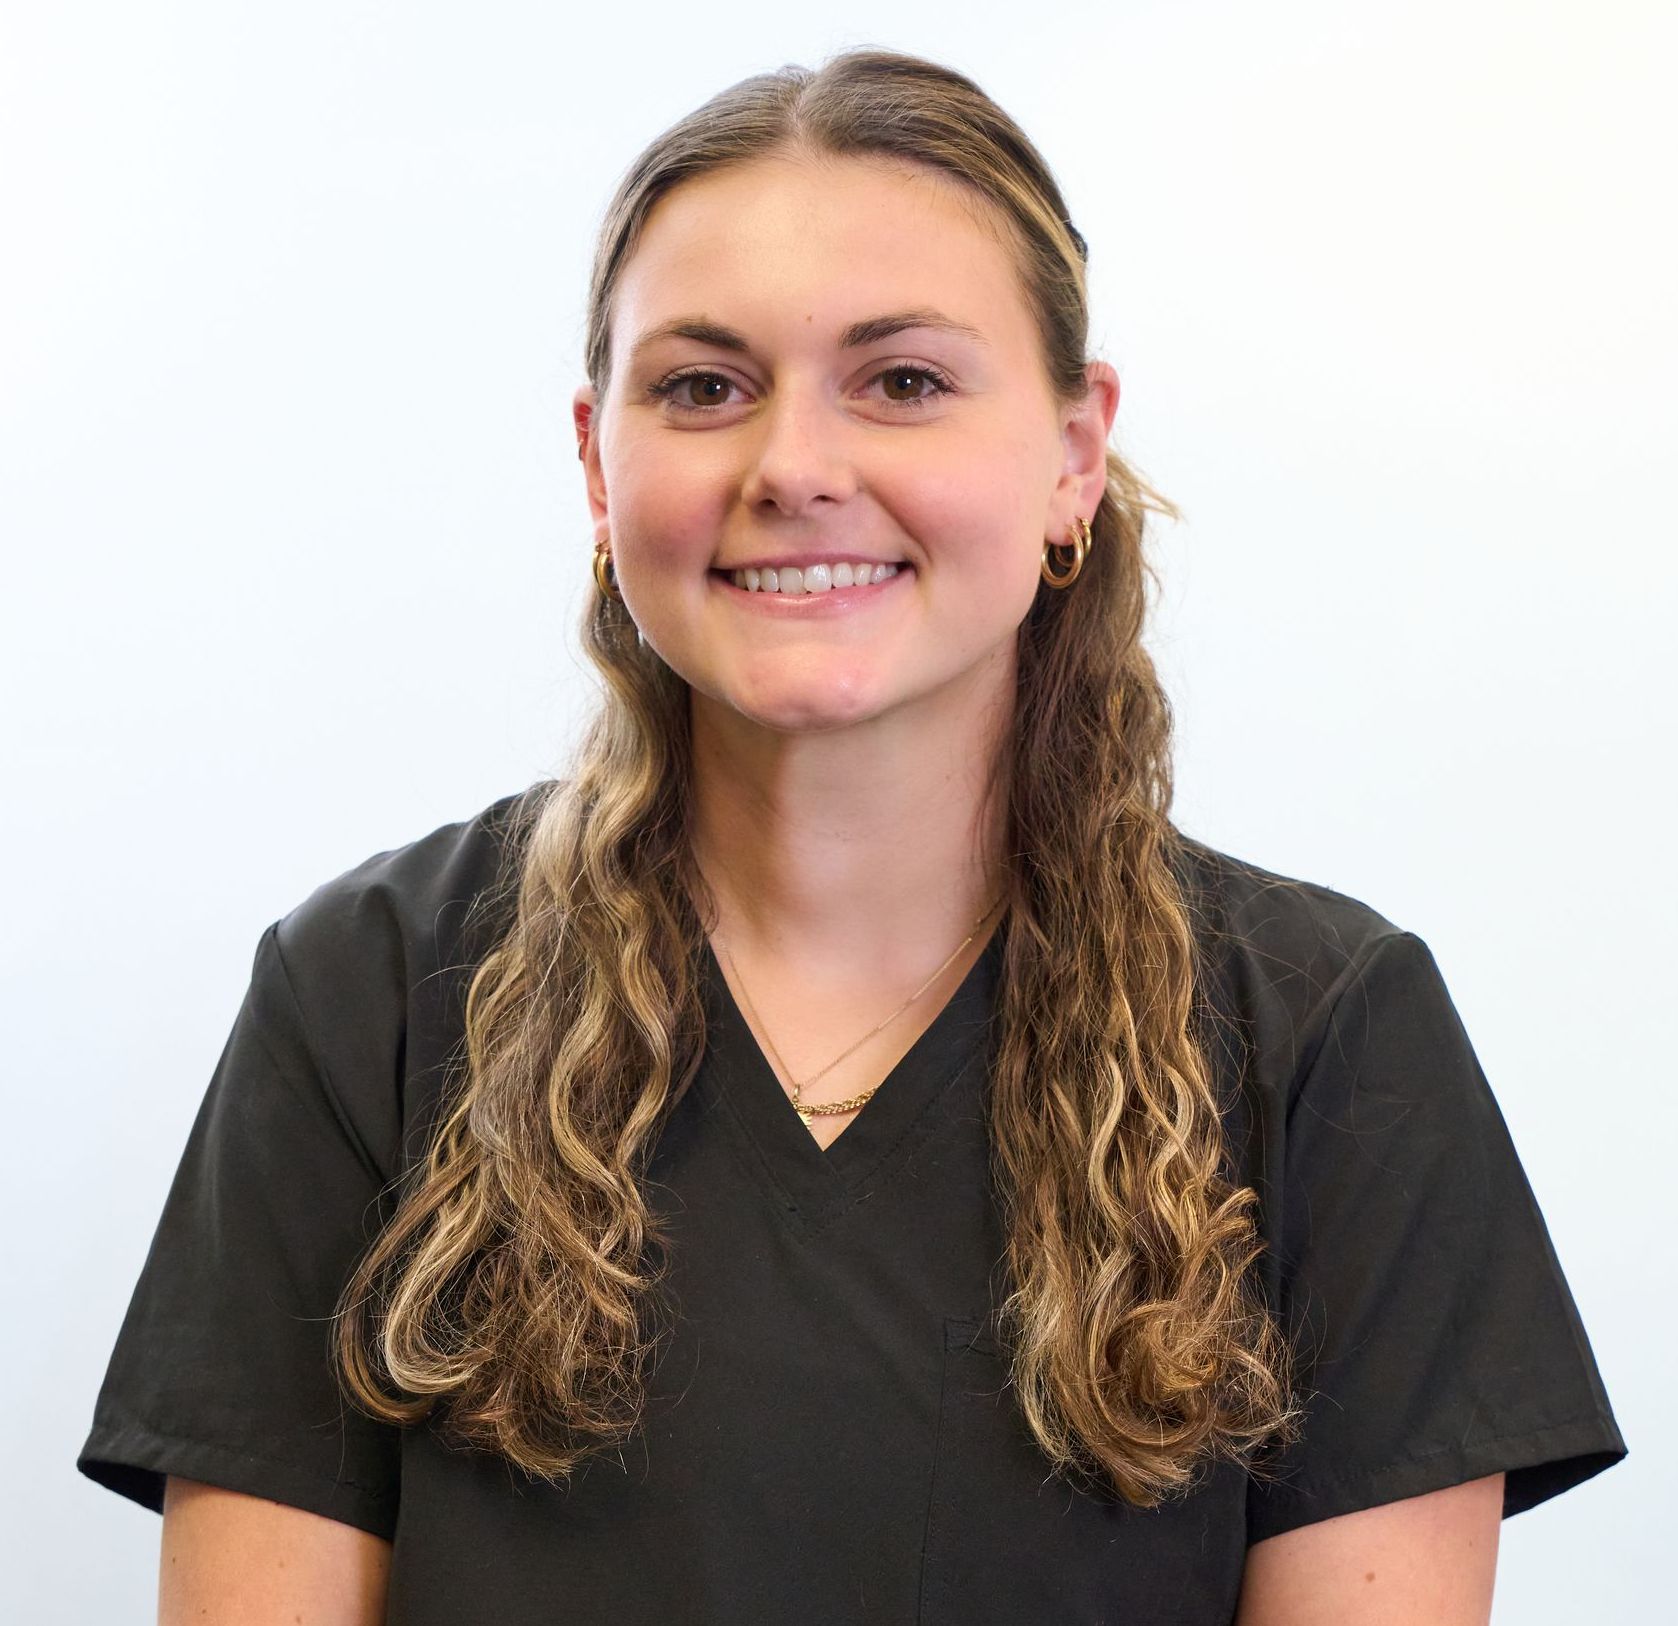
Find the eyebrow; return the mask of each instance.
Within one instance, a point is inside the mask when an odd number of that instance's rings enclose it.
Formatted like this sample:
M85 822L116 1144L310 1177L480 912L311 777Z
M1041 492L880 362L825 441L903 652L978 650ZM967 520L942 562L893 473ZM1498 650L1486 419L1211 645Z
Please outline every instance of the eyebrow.
M925 329L953 334L983 345L988 342L978 329L931 309L918 309L877 316L850 324L840 334L840 348L851 349L874 343L906 330ZM750 350L750 343L744 335L724 325L697 316L677 318L654 327L639 338L631 350L632 358L660 339L676 337L690 339L725 350L741 352Z

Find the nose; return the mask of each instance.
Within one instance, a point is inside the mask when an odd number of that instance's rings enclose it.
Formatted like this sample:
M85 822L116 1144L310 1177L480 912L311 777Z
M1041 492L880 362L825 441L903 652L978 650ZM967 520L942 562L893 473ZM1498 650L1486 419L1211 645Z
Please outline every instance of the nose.
M790 516L800 515L817 502L843 502L857 490L857 475L851 455L850 428L841 412L812 389L786 387L776 392L757 419L757 430L742 485L742 500L755 510L773 507Z

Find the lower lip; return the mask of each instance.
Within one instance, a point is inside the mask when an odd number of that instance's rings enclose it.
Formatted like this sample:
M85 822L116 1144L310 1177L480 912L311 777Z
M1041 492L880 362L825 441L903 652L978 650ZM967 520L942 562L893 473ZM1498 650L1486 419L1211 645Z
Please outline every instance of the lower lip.
M877 583L830 588L825 592L790 594L749 590L735 585L729 576L716 572L711 573L712 583L732 598L772 615L800 617L843 614L882 602L892 595L892 590L913 577L913 567L905 564L893 575Z

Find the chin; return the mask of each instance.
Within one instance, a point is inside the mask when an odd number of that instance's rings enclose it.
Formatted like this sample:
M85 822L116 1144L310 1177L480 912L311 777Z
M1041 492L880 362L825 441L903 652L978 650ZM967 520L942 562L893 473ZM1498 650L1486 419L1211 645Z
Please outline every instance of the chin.
M836 691L830 683L808 690L800 686L722 696L723 702L744 717L764 728L786 733L822 733L853 726L878 716L885 708L883 701L871 691Z
M850 708L841 710L829 705L811 705L740 708L742 715L762 727L785 734L816 734L836 731L869 721L878 714L877 708Z

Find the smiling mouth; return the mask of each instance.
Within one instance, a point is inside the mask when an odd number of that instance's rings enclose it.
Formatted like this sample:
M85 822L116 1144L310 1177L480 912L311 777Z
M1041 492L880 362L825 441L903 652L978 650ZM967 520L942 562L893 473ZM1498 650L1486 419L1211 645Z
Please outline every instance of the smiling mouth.
M836 591L879 586L901 573L913 571L905 560L868 566L843 562L837 565L818 563L809 566L760 569L755 567L736 570L712 569L710 575L743 591L771 597L814 598Z

